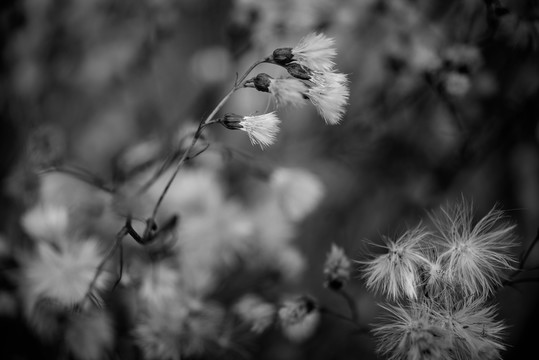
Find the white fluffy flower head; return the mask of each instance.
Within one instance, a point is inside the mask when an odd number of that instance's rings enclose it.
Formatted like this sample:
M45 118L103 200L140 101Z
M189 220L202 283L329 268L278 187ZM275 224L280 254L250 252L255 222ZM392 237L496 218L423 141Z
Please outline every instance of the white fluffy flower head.
M472 207L462 203L449 210L443 210L441 216L435 219L441 234L439 241L442 251L439 259L444 268L444 272L447 281L455 286L460 286L466 295L486 296L492 293L496 287L500 286L506 270L511 270L515 261L512 251L515 242L514 225L503 221L503 212L493 209L473 226L472 221Z
M226 114L220 123L229 129L246 131L252 144L256 144L260 145L262 149L271 145L275 142L279 129L280 121L275 112L268 113L256 116L242 116L234 114Z
M429 263L428 259L424 255L421 248L423 240L430 235L425 229L418 227L405 233L395 241L386 238L386 243L387 253L376 257L371 260L360 262L364 265L363 276L366 280L366 287L386 295L393 300L405 297L412 299L418 299L417 288L420 282L419 275L419 271L424 265Z
M333 60L336 55L336 51L334 47L335 40L322 34L311 33L300 40L296 46L292 48L281 48L277 49L273 52L272 59L277 63L283 65L291 62L295 62L310 69L320 71L330 71L335 65Z

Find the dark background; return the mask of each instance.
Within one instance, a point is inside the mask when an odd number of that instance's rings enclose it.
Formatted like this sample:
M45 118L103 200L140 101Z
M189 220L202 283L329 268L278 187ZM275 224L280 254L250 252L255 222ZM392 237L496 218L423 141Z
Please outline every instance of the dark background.
M107 180L117 176L114 159L126 147L153 136L171 142L170 134L186 123L194 123L209 113L249 63L278 47L293 46L299 38L312 31L322 31L336 40L338 70L349 75L351 95L345 118L340 126L326 126L310 107L282 111L283 125L276 144L264 151L250 146L244 134L214 127L208 131L215 140L251 152L260 163L305 167L319 176L326 186L326 196L321 206L298 227L296 243L306 257L309 266L298 289L313 294L323 303L346 312L343 302L322 287L322 266L331 242L341 245L352 259L363 258L366 239L378 241L382 235L394 235L426 218L429 212L463 197L472 201L478 218L497 204L515 222L522 249L534 239L539 225L539 8L535 1L441 1L324 0L310 1L111 0L85 1L50 0L46 1L3 1L1 6L0 111L0 176L4 183L0 206L0 230L17 244L18 218L29 204L35 179L31 174L32 164L53 160L74 163ZM252 347L253 359L374 359L374 344L370 336L351 334L349 327L339 321L324 318L315 335L303 344L290 343L277 330L263 334ZM522 359L536 350L538 311L538 282L524 282L497 292L501 316L510 327L504 359ZM0 335L8 356L47 358L47 350L16 318L4 318ZM378 299L367 293L356 271L350 289L358 303L362 324L373 322ZM237 93L225 109L245 114L266 108L268 101L264 94ZM462 43L477 51L480 61L449 63L447 51ZM529 269L538 266L538 249L533 250L528 261ZM450 80L458 81L456 89L448 86ZM8 290L15 285L3 280ZM439 72L429 72L435 64Z

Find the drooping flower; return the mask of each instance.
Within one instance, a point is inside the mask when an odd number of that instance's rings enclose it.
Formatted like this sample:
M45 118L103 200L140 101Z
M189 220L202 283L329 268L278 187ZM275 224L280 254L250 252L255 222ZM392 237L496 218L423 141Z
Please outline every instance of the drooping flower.
M348 103L349 95L349 88L348 90L346 75L335 72L316 73L311 78L314 86L310 87L306 94L316 108L318 112L326 122L327 124L334 125L340 123L345 113L345 107Z
M308 85L296 78L291 77L281 78L274 78L265 73L261 73L252 79L252 84L258 91L269 92L275 100L276 104L280 107L288 105L295 106L301 106L305 104L307 98L305 94L308 92ZM246 86L251 86L249 82Z
M351 262L345 254L343 249L332 243L331 251L327 256L324 268L325 283L324 284L326 287L337 290L341 289L350 278Z
M366 280L366 287L378 293L382 293L393 299L401 298L405 296L411 299L417 299L417 287L420 283L419 271L424 265L430 263L422 252L421 246L421 242L431 234L421 227L417 227L406 232L395 241L385 238L387 253L376 257L370 260L359 262L364 265L363 276Z
M416 304L409 307L395 306L382 306L388 313L382 325L376 327L373 332L378 339L377 351L391 360L403 359L414 360L447 360L451 359L451 336L449 332L436 322L437 316L424 304Z
M495 288L501 284L505 271L513 269L515 261L512 251L514 246L515 238L514 230L515 226L504 221L502 212L494 208L474 226L472 222L472 208L463 202L452 209L442 211L441 216L435 220L440 232L439 244L442 249L439 259L443 267L446 280L454 286L458 286L468 295L487 296L493 292Z
M291 62L295 62L310 69L317 71L330 71L334 66L333 58L336 56L336 51L334 47L335 40L322 34L311 33L300 40L296 46L292 48L281 48L277 49L273 52L272 59L277 63L281 65L285 65Z
M268 113L256 116L243 116L229 113L224 116L224 118L219 122L224 125L226 128L234 130L241 130L247 132L250 140L253 145L256 144L260 145L262 149L271 145L276 141L276 137L279 130L280 121L275 112Z

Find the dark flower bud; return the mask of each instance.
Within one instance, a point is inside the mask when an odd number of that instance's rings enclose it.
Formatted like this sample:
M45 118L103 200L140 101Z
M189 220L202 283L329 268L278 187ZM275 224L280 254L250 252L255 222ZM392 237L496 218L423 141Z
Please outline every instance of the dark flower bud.
M240 124L243 120L243 116L231 113L226 113L228 114L225 114L223 120L222 118L221 124L227 128L227 129L236 130L242 129L244 127Z
M263 73L259 73L253 80L254 85L257 90L263 92L269 92L269 88L271 81L273 78L267 74Z
M276 63L281 65L285 65L292 61L293 56L292 52L292 48L280 48L273 51L273 59Z
M290 75L296 78L303 80L308 80L312 79L307 69L297 63L291 63L286 65L286 69Z

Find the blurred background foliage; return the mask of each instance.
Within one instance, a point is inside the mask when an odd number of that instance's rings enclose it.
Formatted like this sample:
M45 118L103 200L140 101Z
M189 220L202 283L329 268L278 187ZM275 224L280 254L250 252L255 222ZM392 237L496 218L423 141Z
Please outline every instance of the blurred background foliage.
M281 166L306 168L319 177L325 186L325 196L319 208L299 224L294 241L307 261L306 271L289 291L312 294L323 304L346 313L345 303L323 288L322 265L332 242L342 246L352 259L364 258L366 238L377 243L382 235L394 236L427 217L427 212L463 197L472 200L478 218L497 203L517 225L523 247L534 239L539 222L539 7L535 1L330 0L75 0L3 1L1 7L0 158L2 186L0 228L10 245L0 249L8 264L10 246L22 246L19 216L35 201L38 179L34 169L47 164L74 164L105 180L121 182L131 164L124 155L141 144L149 145L140 155L163 159L178 144L185 129L207 115L248 65L277 48L294 45L301 37L316 30L336 39L338 69L349 76L351 94L346 116L340 126L327 126L311 107L278 110L283 121L277 144L263 151L250 145L245 134L212 126L206 134L215 144L198 161L218 161L211 157L223 147L241 150L257 168ZM375 359L371 337L353 333L346 323L324 317L314 335L303 343L292 342L277 331L269 331L251 340L248 353L257 359ZM537 281L499 290L500 312L510 327L506 359L519 359L534 349L539 317ZM5 315L2 319L2 351L14 358L48 358L43 346L19 320ZM250 115L272 106L265 94L241 89L223 110ZM357 271L350 287L359 308L360 321L366 325L375 321L377 299L365 291ZM250 186L244 162L218 159L226 162L229 185ZM530 268L539 265L538 248L530 256ZM256 71L279 75L277 70L265 65ZM2 277L4 292L14 286Z

